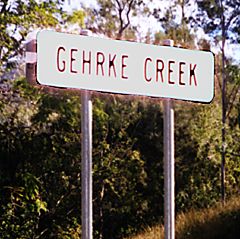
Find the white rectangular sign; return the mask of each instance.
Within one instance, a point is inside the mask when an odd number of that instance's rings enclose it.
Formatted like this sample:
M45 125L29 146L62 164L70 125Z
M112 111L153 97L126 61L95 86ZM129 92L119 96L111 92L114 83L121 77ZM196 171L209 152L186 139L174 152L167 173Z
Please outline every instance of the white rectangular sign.
M84 89L98 91L125 94L142 95L156 97L161 97L202 102L209 102L213 99L214 93L214 58L212 53L208 52L171 47L151 45L131 42L106 39L48 31L40 31L37 37L37 80L40 84L59 87Z

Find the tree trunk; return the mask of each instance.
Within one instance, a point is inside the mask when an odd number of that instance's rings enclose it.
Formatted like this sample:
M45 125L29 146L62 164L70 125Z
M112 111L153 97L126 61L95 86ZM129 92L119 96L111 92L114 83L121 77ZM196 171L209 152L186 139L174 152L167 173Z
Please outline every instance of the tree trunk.
M226 35L224 11L224 7L223 6L222 1L220 1L221 5L221 10L222 14L221 18L222 34L222 45L221 49L222 53L222 143L221 162L221 195L222 203L224 206L225 202L225 167L226 147L226 136L225 138L226 132L226 85L225 66L225 45Z

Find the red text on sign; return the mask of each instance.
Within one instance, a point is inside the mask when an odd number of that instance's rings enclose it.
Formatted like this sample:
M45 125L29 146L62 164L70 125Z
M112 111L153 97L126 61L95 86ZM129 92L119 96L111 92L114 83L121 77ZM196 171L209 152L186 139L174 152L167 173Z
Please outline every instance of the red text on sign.
M82 50L76 48L66 49L62 46L57 48L56 55L56 62L57 70L62 73L80 74L84 75L88 74L89 75L96 76L120 78L124 80L128 79L127 70L128 65L127 64L128 59L128 55L120 55L108 53L108 54L104 53L100 51L94 53L90 51Z
M193 86L197 86L197 76L196 72L197 68L197 64L190 63L184 62L183 61L177 62L173 60L163 61L162 59L158 59L154 60L152 58L148 57L144 60L143 69L143 74L144 80L150 83L151 82L159 82L159 81L164 84L172 85L187 86L185 85Z

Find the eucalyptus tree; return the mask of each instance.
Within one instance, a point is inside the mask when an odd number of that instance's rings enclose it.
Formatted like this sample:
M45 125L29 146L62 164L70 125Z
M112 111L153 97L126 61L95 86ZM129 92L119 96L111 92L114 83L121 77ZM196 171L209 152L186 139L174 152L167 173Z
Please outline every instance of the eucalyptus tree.
M197 2L199 12L195 20L196 24L204 29L205 33L210 35L214 40L220 42L220 49L222 57L221 66L221 77L222 79L220 85L221 89L222 113L222 128L221 165L221 197L224 204L225 198L225 168L227 147L226 142L226 123L229 110L232 108L231 106L233 102L227 98L227 94L228 76L226 68L227 67L226 50L226 43L240 43L240 1L238 0L235 1L227 0L205 1L199 0ZM236 81L236 86L234 86L233 92L236 92L235 95L238 93L240 85L239 86L239 81ZM237 99L234 95L233 100Z

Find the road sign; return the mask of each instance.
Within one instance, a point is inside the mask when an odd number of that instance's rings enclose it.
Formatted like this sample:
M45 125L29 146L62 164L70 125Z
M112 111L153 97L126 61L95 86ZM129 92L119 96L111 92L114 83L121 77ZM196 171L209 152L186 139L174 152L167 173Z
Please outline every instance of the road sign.
M158 46L139 43L98 38L97 37L76 35L49 31L45 31L38 32L37 41L37 80L40 84L59 87L73 88L123 94L142 95L156 97L161 97L202 102L210 102L214 95L214 58L211 52L192 50L163 46Z

